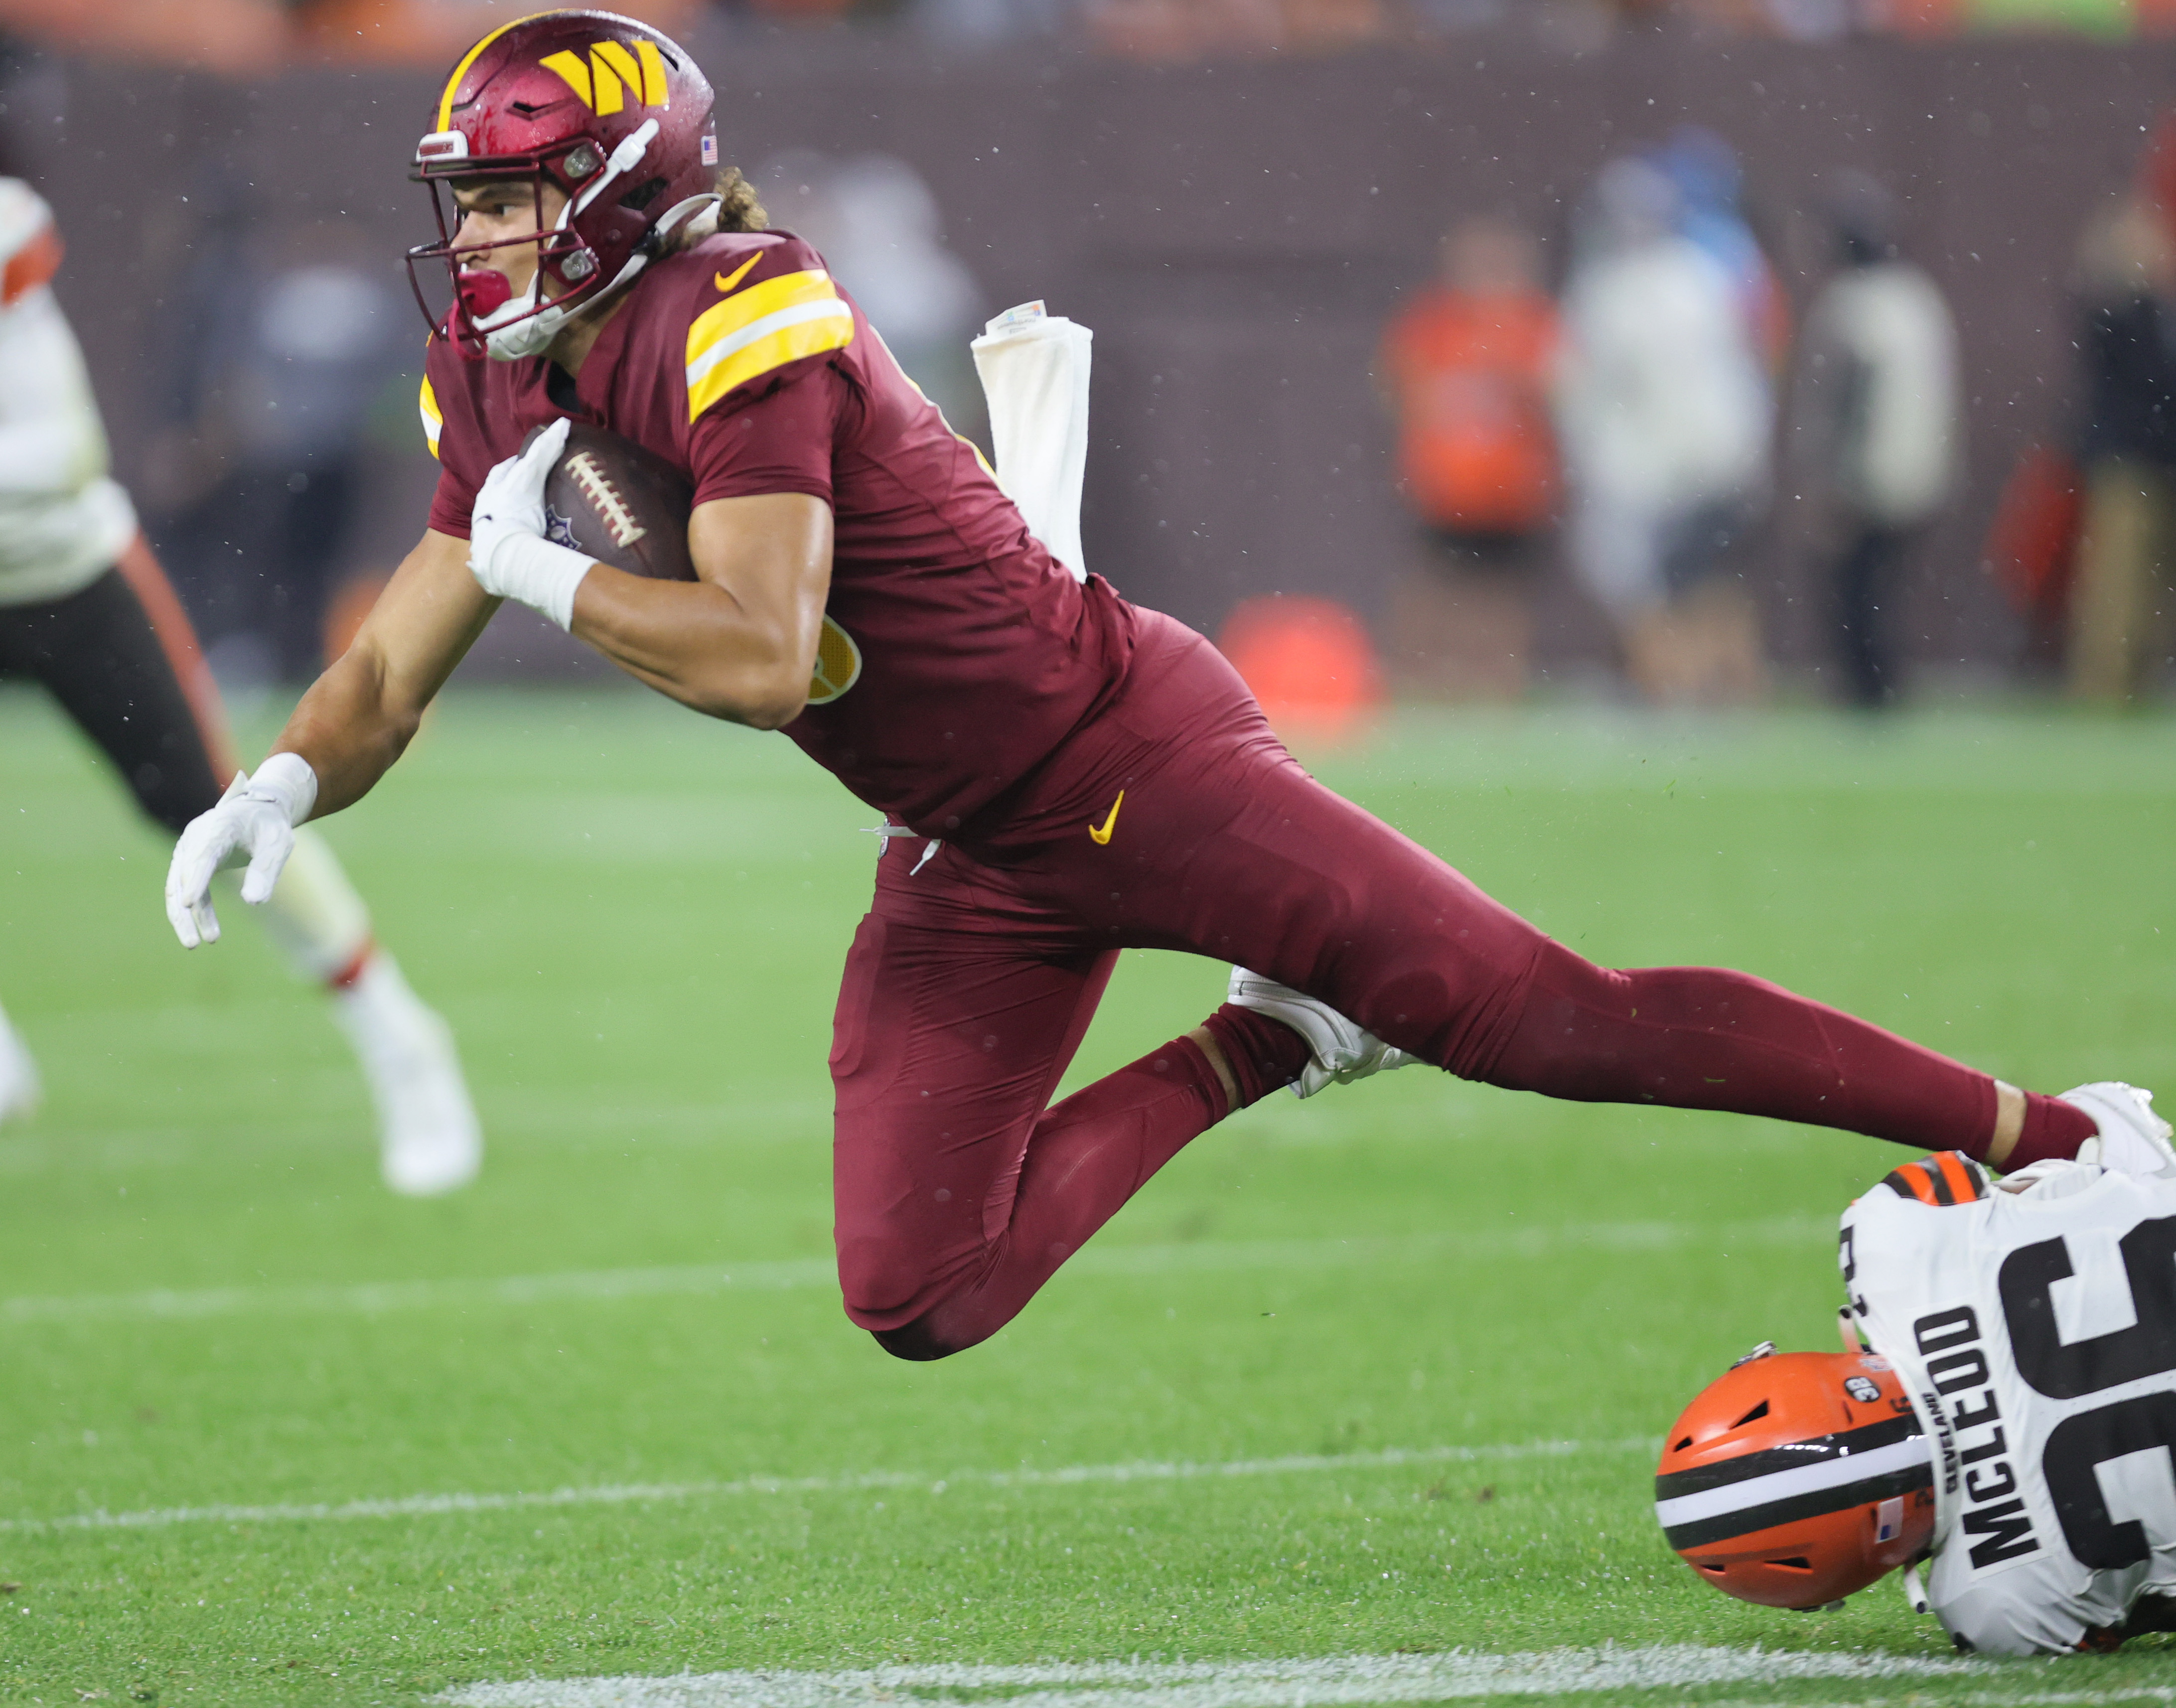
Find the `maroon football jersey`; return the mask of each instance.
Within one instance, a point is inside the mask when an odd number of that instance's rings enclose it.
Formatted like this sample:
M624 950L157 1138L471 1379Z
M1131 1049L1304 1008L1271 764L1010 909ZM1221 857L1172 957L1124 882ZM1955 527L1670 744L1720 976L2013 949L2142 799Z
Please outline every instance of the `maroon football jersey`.
M822 643L808 707L786 732L859 797L919 832L938 837L997 830L975 817L1115 695L1132 661L1134 612L1098 577L1080 584L1048 556L971 446L952 432L808 246L786 232L720 234L649 267L598 339L579 375L577 416L641 443L688 475L696 501L794 491L822 498L835 512L835 558ZM422 404L426 427L443 467L430 527L465 538L475 494L492 465L515 453L529 428L568 414L547 393L547 360L468 361L441 337L430 344Z

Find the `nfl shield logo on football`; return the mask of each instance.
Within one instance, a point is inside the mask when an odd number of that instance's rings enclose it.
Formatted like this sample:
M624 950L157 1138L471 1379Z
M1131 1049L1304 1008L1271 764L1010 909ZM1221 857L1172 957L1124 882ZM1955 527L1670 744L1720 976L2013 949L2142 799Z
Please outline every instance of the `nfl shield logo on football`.
M718 159L718 145L715 135L705 135L700 140L700 162L705 166L715 166Z

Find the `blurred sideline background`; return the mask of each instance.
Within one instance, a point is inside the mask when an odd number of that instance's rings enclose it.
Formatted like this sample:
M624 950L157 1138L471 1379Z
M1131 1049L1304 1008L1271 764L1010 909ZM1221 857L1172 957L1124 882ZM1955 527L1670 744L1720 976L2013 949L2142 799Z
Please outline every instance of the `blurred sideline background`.
M2112 688L2070 658L2065 591L2090 532L2098 397L2087 367L2097 324L2144 387L2141 498L2099 533L2127 530L2120 572L2153 590L2166 504L2158 471L2171 249L2156 125L2176 92L2176 9L2162 0L1720 0L1616 6L1573 0L774 0L632 8L680 35L717 84L721 149L759 181L777 224L809 234L957 427L981 436L966 342L987 313L1036 296L1097 333L1085 551L1123 592L1225 638L1265 689L1335 717L1375 695L1476 701L1569 694L1714 703L2060 686L2117 701L2164 693L2168 640L2148 596ZM1 161L53 200L70 253L57 287L90 358L117 461L232 692L307 677L420 530L434 471L415 423L424 331L398 259L432 225L406 168L427 106L461 46L525 7L409 0L5 4ZM1892 379L1863 361L1824 398L1821 292L1841 274L1855 220L1873 259L1908 258L1955 332L1954 362L1923 354L1918 511L1892 529L1862 514L1836 451ZM576 674L605 668L566 639L509 612L480 645L468 680ZM1698 345L1701 282L1687 248L1703 250L1744 323L1698 350L1640 338L1676 308ZM1854 562L1887 659L1855 685L1838 579ZM1711 420L1645 422L1677 393L1702 362L1716 379ZM1634 447L1684 438L1677 471L1614 468L1610 430Z

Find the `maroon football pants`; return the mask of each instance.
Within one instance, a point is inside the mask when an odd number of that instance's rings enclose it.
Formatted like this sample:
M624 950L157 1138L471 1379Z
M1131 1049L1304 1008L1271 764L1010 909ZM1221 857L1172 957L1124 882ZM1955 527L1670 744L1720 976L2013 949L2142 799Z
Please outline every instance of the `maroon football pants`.
M1866 1023L1738 972L1685 968L1615 972L1592 966L1490 899L1444 862L1308 777L1277 742L1243 683L1210 645L1172 621L1143 612L1145 630L1127 694L1057 754L1013 819L1077 828L1021 848L895 840L879 862L875 898L849 953L834 1031L835 1242L847 1314L903 1357L938 1357L991 1335L1164 1161L1229 1111L1214 1069L1196 1045L1182 1038L1056 1105L1049 1103L1123 948L1181 949L1242 965L1315 996L1387 1040L1463 1077L1561 1097L1727 1110L1840 1128L1926 1147L1983 1150L1995 1121L1991 1079Z

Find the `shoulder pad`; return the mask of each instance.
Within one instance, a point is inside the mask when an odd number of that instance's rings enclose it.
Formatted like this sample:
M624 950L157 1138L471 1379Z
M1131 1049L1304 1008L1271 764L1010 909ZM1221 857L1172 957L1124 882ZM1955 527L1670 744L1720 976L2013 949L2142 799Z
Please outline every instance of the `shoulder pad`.
M791 233L735 233L708 238L674 259L699 269L686 347L688 407L691 422L732 391L789 363L849 345L856 335L852 309L840 295L817 252Z
M1951 1206L1972 1203L1988 1196L1990 1179L1982 1165L1958 1151L1944 1151L1893 1171L1880 1183L1897 1196L1931 1206Z

